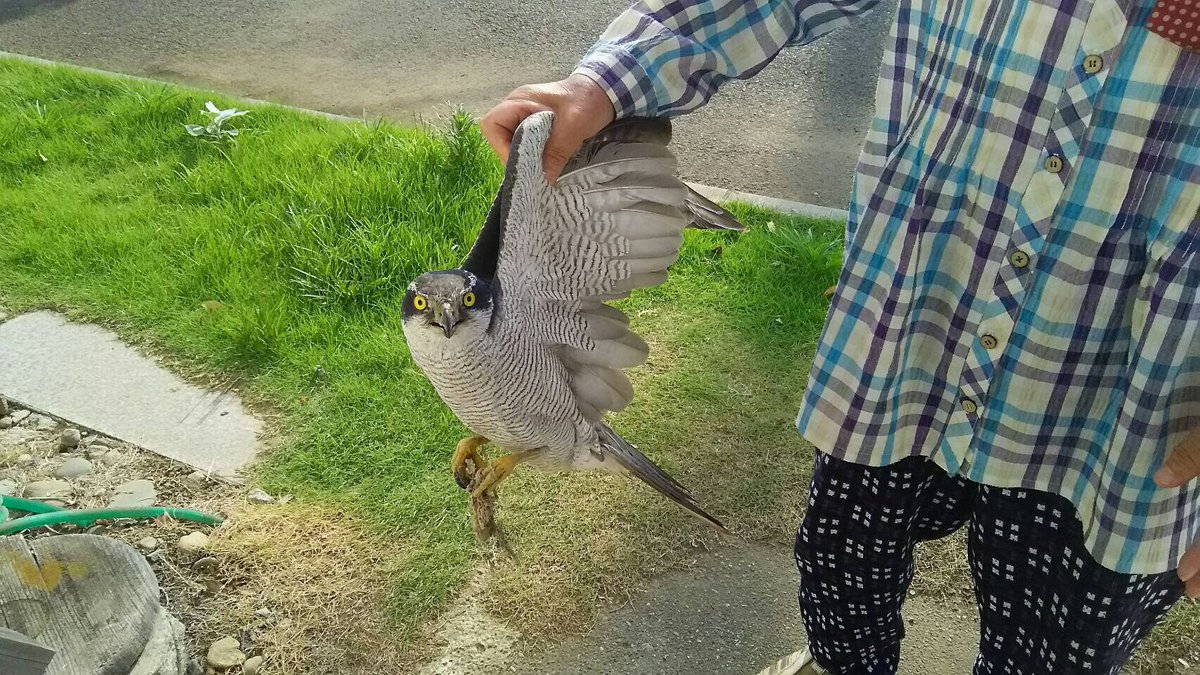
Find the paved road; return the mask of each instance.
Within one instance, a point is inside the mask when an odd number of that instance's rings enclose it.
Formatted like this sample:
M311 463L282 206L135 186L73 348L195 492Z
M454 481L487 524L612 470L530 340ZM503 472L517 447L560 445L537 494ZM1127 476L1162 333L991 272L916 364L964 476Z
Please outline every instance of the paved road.
M602 615L587 636L571 639L516 668L518 675L572 675L646 673L677 674L750 675L803 645L804 635L796 604L795 567L789 552L753 546L721 550L699 559L695 567L656 578L653 588L619 610ZM902 644L901 675L957 675L971 671L980 635L974 606L943 605L920 598L908 598L904 610L907 634Z
M206 0L186 3L170 0L3 0L0 4L0 49L207 87L237 94L352 115L385 116L401 120L432 119L461 104L478 113L520 83L553 79L566 72L628 0L494 0ZM873 89L894 0L870 16L806 48L788 50L750 83L729 83L711 106L679 122L677 137L685 178L721 186L844 208L853 167L873 106Z
M510 672L520 675L619 675L636 673L750 675L803 645L804 635L796 603L796 571L788 547L776 548L741 543L698 556L693 566L657 577L647 592L634 596L626 606L602 612L586 635L572 637L540 653L469 599L445 616L435 640L443 644L442 652L420 672L430 675L471 675L477 673ZM907 634L902 644L901 675L957 675L971 671L979 639L977 613L971 604L941 603L918 596L906 599L904 613Z

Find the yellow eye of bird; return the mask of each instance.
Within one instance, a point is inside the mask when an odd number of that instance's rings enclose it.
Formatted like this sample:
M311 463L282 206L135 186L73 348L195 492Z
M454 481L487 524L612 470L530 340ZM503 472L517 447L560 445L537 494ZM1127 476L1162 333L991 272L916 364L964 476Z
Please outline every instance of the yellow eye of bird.
M476 301L476 297L474 293L468 292L462 297L462 302L465 307L472 307Z
M422 295L416 295L413 299L413 307L418 311L422 311L426 309L427 303L426 298Z

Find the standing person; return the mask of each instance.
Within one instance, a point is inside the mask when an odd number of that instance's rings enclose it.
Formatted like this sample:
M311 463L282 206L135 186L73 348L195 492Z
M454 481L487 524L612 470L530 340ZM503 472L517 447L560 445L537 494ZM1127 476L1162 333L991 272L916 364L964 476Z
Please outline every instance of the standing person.
M1200 205L1200 7L1196 0L900 0L878 86L877 108L854 178L843 267L798 416L798 430L818 449L807 511L796 537L800 603L810 650L791 659L791 672L890 673L897 669L903 628L900 609L913 574L913 545L969 526L969 557L982 623L976 673L1115 672L1182 593L1200 594ZM482 129L502 157L520 119L542 109L557 114L546 158L550 180L585 139L617 117L678 115L697 109L727 80L755 75L785 46L810 42L871 9L875 0L643 0L618 17L567 79L519 88L484 117Z

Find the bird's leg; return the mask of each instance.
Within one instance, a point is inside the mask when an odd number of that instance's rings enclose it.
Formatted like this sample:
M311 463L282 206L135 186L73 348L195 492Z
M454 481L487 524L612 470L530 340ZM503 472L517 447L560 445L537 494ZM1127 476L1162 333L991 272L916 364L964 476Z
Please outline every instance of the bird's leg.
M493 488L511 474L517 464L524 459L523 454L510 454L492 461L477 476L477 482L472 491L472 497L478 497L488 490Z
M490 442L486 437L475 435L461 440L457 445L452 460L452 470L456 482L463 490L468 489L472 479L467 466L468 459L474 464L474 471L473 475L477 476L485 469L485 463L477 449Z

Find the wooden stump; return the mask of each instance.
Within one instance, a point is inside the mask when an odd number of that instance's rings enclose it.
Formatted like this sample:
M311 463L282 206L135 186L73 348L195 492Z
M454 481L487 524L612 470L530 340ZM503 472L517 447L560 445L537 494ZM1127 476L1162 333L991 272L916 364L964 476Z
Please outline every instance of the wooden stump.
M165 624L177 636L179 624L164 613L159 602L159 587L153 571L141 555L123 542L95 535L66 535L29 539L16 535L0 538L0 625L18 632L57 652L46 675L129 675L150 643L162 642L160 634ZM179 672L174 663L182 663L182 653L167 659L169 666L148 671L166 674ZM176 649L180 640L170 641Z

